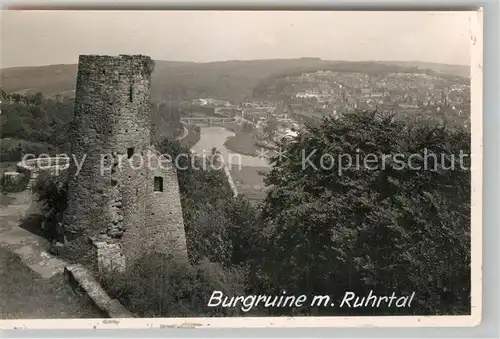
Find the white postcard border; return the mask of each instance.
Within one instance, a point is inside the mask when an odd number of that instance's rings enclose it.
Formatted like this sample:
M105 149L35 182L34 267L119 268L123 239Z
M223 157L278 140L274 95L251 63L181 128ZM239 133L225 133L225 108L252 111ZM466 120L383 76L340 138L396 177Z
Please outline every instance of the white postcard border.
M116 319L31 319L0 320L0 330L25 329L72 329L143 329L166 328L274 328L313 327L327 328L336 327L436 327L470 327L479 325L481 321L482 309L482 265L483 231L482 227L483 161L483 8L476 11L471 11L471 139L472 146L471 188L471 315L459 316L378 316L356 317L231 317L197 318L138 318Z

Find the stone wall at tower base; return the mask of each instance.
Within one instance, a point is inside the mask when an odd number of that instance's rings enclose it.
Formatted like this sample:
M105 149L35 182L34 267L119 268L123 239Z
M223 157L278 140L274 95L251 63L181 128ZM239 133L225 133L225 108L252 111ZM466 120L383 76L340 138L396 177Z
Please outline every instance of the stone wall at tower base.
M126 262L125 257L123 253L122 247L120 243L107 242L103 240L92 240L93 245L95 250L94 253L97 258L97 263L99 272L108 271L113 271L124 272L126 267Z

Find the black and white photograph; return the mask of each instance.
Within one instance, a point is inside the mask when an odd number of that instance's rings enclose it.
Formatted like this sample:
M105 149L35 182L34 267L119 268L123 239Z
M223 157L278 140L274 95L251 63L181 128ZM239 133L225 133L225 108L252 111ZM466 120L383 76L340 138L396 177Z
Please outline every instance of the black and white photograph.
M26 8L1 11L0 103L0 328L302 327L309 326L474 326L481 321L482 147L482 11L393 11L79 10Z

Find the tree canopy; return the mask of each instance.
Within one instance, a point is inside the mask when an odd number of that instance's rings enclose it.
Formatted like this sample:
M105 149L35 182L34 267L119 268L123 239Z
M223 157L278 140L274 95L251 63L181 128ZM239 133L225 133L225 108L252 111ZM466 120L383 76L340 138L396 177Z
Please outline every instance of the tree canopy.
M266 179L271 188L263 206L262 219L267 246L258 260L260 287L275 292L283 289L290 293L339 295L348 290L364 294L371 289L383 296L395 291L400 293L416 291L416 306L408 312L425 314L468 313L470 304L470 159L466 156L460 160L459 154L470 155L470 135L462 129L416 124L395 120L394 116L371 112L357 112L337 119L325 118L319 126L311 126L301 131L295 142L285 145L286 155L275 159L276 164ZM319 313L338 312L338 310L322 309ZM372 158L369 166L362 160ZM356 157L360 159L360 164L355 164ZM363 312L374 312L371 308Z

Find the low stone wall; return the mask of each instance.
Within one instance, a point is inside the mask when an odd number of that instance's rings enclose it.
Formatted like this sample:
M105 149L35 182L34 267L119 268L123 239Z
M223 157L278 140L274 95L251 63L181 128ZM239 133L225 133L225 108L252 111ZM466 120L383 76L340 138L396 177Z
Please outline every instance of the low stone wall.
M103 317L110 318L130 318L134 317L132 313L127 310L117 299L111 299L87 269L81 265L75 264L77 265L70 265L66 266L64 271L66 277L73 288L85 294L99 311Z
M18 172L4 172L3 177L4 175L4 185L10 185L14 186L19 184L23 177L23 174Z

